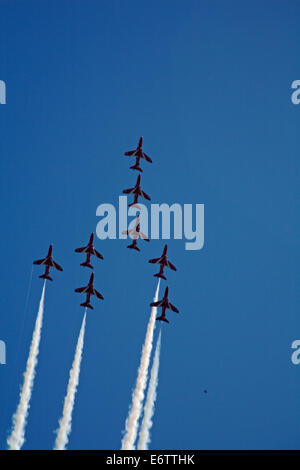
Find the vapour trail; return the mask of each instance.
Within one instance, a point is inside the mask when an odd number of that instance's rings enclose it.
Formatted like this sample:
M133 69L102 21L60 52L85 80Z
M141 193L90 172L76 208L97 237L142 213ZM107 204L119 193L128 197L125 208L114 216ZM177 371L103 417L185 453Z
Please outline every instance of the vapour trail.
M63 414L59 422L59 426L57 433L54 450L65 450L69 440L69 435L71 431L72 425L72 416L78 384L79 384L80 368L81 364L84 341L85 328L86 322L86 309L85 311L78 339L74 358L71 370L70 370L68 387L67 388L67 393L64 400Z
M151 372L146 401L144 408L144 416L142 422L139 436L138 447L139 450L147 450L150 442L150 431L153 423L152 419L154 414L156 397L157 397L158 374L159 370L160 355L161 341L161 330L160 330L156 346Z
M13 429L7 441L10 450L20 450L25 442L25 431L28 414L30 406L30 402L33 389L37 363L38 363L39 346L40 342L44 309L44 303L46 282L45 280L43 287L37 316L31 344L25 372L23 385L20 394L20 400L16 412L13 417Z
M147 382L148 371L153 342L153 336L156 320L157 307L152 307L151 312L141 356L135 388L132 395L132 401L128 416L126 420L124 436L122 440L122 450L131 450L135 448L134 446L137 435L138 426L140 417L141 416L145 390ZM160 281L159 279L157 286L154 299L157 303L159 291Z

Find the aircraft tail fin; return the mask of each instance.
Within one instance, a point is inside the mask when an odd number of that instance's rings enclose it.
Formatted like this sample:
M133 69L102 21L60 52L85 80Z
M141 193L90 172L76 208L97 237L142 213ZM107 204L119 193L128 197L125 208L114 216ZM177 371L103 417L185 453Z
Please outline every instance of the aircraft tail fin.
M54 280L49 276L50 275L45 274L41 275L38 277L42 279L46 279L52 281Z
M168 279L162 274L160 273L158 273L153 276L156 277L166 280Z
M132 166L129 168L132 169L142 172L143 172L143 171L138 164L136 164Z
M92 305L87 302L83 302L85 303L81 303L80 306L81 306L92 309L93 310L94 309Z
M156 320L161 321L165 321L163 322L169 323L169 322L165 316L159 316L161 317L157 317Z
M132 244L127 246L127 248L131 249L135 249L136 251L140 251L140 249L137 245L132 243Z
M86 262L80 264L80 266L85 266L90 268L93 269L93 267L90 263L86 261Z

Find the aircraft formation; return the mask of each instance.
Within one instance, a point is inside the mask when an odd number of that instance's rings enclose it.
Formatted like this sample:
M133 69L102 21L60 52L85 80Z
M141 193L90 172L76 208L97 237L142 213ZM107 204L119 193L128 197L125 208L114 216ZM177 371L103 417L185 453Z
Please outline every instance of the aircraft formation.
M156 320L169 323L169 321L166 317L166 310L169 309L179 314L179 310L174 305L169 302L168 293L168 285L165 290L164 297L160 300L156 302L152 302L149 306L161 307L161 315ZM142 146L143 142L143 137L140 137L138 145L135 150L125 152L124 156L132 156L136 158L136 162L135 165L129 168L140 172L144 171L139 167L141 159L144 159L150 163L152 163L151 157L144 153ZM149 263L161 265L158 273L153 276L166 280L168 280L164 274L164 268L168 267L176 272L176 267L167 259L167 245L166 243L162 255L158 258L150 259ZM149 242L147 236L140 231L140 217L138 217L134 229L123 232L124 233L130 235L133 240L132 244L128 245L127 248L137 250L135 251L140 251L140 249L137 245L137 241L139 238ZM136 184L133 188L123 190L123 194L134 194L134 201L128 206L134 206L138 207L138 197L142 197L150 201L151 199L141 188L141 176L139 173Z
M86 298L85 302L81 303L80 306L87 308L94 309L90 302L90 297L93 295L99 299L104 300L103 295L95 289L93 284L94 278L94 272L92 272L87 286L76 288L75 291L77 293L86 293ZM99 259L103 259L105 258L94 248L93 241L94 236L93 232L90 236L89 242L87 246L75 249L75 253L86 253L86 258L85 262L81 263L80 266L88 267L93 270L93 266L90 263L90 259L92 255L96 256Z
M95 270L91 263L91 255L99 259L104 260L102 254L97 251L94 246L94 234L91 233L89 241L86 246L75 249L75 253L82 253L86 254L86 259L80 266ZM94 288L94 270L86 286L74 289L76 293L86 294L86 299L80 306L91 309L94 309L89 300L93 294L98 299L104 300L103 295ZM54 281L50 275L50 268L52 267L63 272L63 268L53 260L52 254L53 246L50 244L47 256L45 258L34 261L33 265L41 265L45 266L45 272L38 277L52 281ZM129 168L143 173L140 162L143 159L152 164L151 158L143 152L143 137L140 137L137 148L133 150L124 153L124 156L135 157L135 164ZM167 243L164 247L162 255L158 258L150 259L148 263L155 264L159 264L160 268L158 273L153 276L167 281L164 270L167 267L176 272L176 267L167 259ZM156 320L170 323L166 316L166 310L169 309L179 314L179 310L169 301L168 296L169 287L167 285L163 298L157 302L153 302L149 305L162 308L161 314ZM141 251L137 243L139 238L149 243L149 238L140 231L140 216L138 216L134 228L123 232L123 234L131 235L132 243L126 247L137 251ZM134 194L133 202L127 206L135 206L139 209L138 202L138 198L142 197L149 201L152 199L141 189L141 176L139 173L135 186L131 188L123 190L123 194Z
M52 253L53 247L54 246L50 245L47 256L45 258L37 260L32 263L35 265L45 265L45 270L44 274L40 275L39 278L45 279L53 281L49 274L50 268L53 267L60 271L63 271L63 268L57 263L53 260ZM104 299L101 293L96 290L93 283L94 279L94 271L91 275L87 286L82 287L75 289L76 293L86 293L86 298L85 302L81 303L80 305L87 308L93 309L93 307L90 303L90 297L93 295L102 300ZM98 258L104 260L103 256L96 250L93 244L94 235L92 232L87 246L75 249L76 253L86 253L86 260L79 266L84 266L89 268L93 270L94 269L90 262L91 255L94 255Z

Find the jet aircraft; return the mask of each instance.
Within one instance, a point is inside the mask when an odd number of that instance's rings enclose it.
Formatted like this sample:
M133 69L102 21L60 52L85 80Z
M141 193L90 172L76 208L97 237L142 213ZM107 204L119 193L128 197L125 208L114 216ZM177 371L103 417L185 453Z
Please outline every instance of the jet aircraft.
M76 254L77 253L86 253L86 261L80 264L81 266L85 266L90 268L93 269L93 267L90 263L90 259L92 255L94 255L98 258L100 259L104 259L102 255L96 250L93 244L94 234L95 233L92 233L89 240L88 245L84 247L75 249Z
M136 158L136 160L135 165L131 166L130 168L138 171L143 172L139 165L141 159L144 159L149 162L152 163L152 161L150 157L144 153L142 147L143 141L143 137L140 137L138 145L136 149L131 151L125 152L124 156L132 156Z
M179 311L174 305L169 302L168 295L168 287L166 287L163 299L160 300L156 302L153 302L149 305L153 307L158 307L162 308L160 316L156 318L156 320L163 321L169 323L169 321L166 317L165 313L166 309L170 309L174 312L179 313Z
M127 189L123 190L123 193L126 194L133 194L134 196L134 202L128 205L129 207L132 206L136 205L138 202L138 197L140 196L148 200L152 200L151 199L144 191L142 191L140 183L141 177L141 175L138 175L136 185L132 188Z
M98 292L94 287L93 280L94 282L94 273L92 273L88 284L87 286L75 289L75 292L80 293L85 293L86 295L86 300L85 302L80 304L82 306L87 308L94 309L92 305L90 303L90 299L91 295L95 295L99 299L103 300L104 298L101 293Z
M53 260L52 253L53 246L50 244L48 252L46 258L37 260L32 263L35 265L43 265L45 266L45 270L44 274L39 276L39 278L46 279L52 281L53 281L49 274L51 266L52 267L53 267L60 271L63 271L63 268Z
M166 280L166 277L164 275L164 267L168 267L175 271L176 271L176 267L168 260L167 255L167 243L164 248L163 252L160 258L156 258L152 259L149 260L149 263L156 264L160 264L160 271L156 274L153 276L156 277L161 278L165 280Z
M146 235L142 232L140 230L140 216L138 216L136 222L136 224L134 228L129 230L123 231L122 234L126 234L131 236L132 240L133 240L131 244L126 247L130 249L136 249L134 250L140 251L140 249L137 245L137 241L139 238L144 240L145 241L149 242L150 241Z

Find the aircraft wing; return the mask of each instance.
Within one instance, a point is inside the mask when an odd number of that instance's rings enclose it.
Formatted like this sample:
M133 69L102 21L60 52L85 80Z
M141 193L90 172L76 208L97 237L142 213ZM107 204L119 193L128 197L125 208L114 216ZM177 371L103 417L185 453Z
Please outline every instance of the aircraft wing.
M170 268L175 271L177 270L175 266L169 261L167 261L166 265Z
M140 238L145 241L150 242L149 238L143 233L141 232L139 232L139 238Z
M179 313L179 311L174 305L169 302L169 308L173 311L177 313Z
M148 200L151 200L150 196L148 196L145 192L141 190L141 196Z
M40 259L33 262L33 264L37 265L41 265L44 264L47 258L43 258L45 259Z
M123 154L126 156L135 156L136 154L136 150L132 150L134 151L128 151Z
M160 262L162 258L153 258L155 259L151 259L147 262L154 264L160 264Z
M104 298L101 293L99 293L95 288L93 292L96 297L102 300L104 300Z
M157 307L163 306L163 300L159 300L161 301L153 302L151 303L150 306Z
M152 159L146 154L143 152L142 154L142 158L143 158L147 161L151 163L152 163Z
M135 188L131 188L123 190L123 193L126 194L131 194L135 193Z
M87 290L87 286L79 288L77 288L75 290L75 292L80 293L86 292Z
M63 269L59 264L54 261L53 260L53 265L57 270L62 271L63 271Z
M93 253L94 255L100 259L104 259L104 257L95 249L94 248Z
M88 247L87 246L85 247L75 249L75 252L78 253L86 252Z

